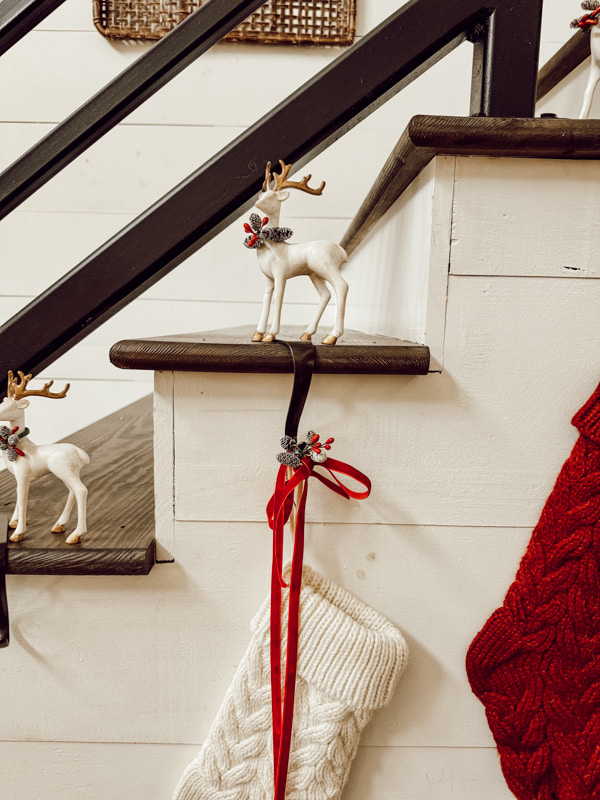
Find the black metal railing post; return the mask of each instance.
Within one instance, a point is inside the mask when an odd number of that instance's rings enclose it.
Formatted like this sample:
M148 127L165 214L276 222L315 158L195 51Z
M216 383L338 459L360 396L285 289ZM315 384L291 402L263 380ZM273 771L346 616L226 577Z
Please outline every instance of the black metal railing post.
M496 117L533 117L535 106L542 10L543 0L513 0L508 6L499 5L488 14L482 17L480 23L480 34L474 42L473 73L471 100L471 114Z

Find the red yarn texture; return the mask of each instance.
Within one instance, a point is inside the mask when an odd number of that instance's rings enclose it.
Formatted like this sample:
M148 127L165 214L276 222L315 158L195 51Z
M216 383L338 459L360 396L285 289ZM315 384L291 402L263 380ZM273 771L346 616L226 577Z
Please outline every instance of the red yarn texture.
M495 611L469 647L466 664L471 688L485 706L487 718L499 751L502 768L508 786L519 800L600 800L600 387L572 420L581 434L561 471L502 606Z

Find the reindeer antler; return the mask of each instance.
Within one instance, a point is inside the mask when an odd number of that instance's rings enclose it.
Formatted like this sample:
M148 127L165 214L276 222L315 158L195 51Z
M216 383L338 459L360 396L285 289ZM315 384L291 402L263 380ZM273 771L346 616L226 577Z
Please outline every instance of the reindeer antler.
M279 174L275 173L271 175L271 162L267 163L265 174L265 180L263 184L263 191L268 191L270 187L271 181L275 182L274 190L278 191L285 188L295 188L313 195L321 195L326 184L324 180L318 188L309 187L308 183L313 176L310 174L304 177L300 182L287 180L287 176L292 168L292 164L286 164L280 159L281 173Z
M27 396L40 396L57 399L65 397L71 384L66 384L64 388L61 392L53 392L49 389L53 384L53 380L46 383L41 390L28 390L27 386L32 377L32 374L25 375L20 369L18 372L18 378L15 378L12 371L8 371L8 379L7 396L17 400Z

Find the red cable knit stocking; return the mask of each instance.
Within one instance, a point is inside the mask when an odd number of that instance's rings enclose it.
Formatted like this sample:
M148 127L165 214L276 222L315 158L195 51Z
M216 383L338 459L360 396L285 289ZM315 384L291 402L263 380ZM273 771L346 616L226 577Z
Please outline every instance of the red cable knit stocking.
M470 646L467 657L467 673L473 691L483 703L500 754L502 769L509 787L519 800L600 800L600 386L572 421L581 434L562 470L535 529L516 576L505 597L503 606L495 611Z

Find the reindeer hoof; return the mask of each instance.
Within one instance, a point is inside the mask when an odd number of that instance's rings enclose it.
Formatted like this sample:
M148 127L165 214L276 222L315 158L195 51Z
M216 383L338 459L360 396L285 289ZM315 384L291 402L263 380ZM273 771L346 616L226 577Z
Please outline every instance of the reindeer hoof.
M14 533L9 536L10 541L14 542L18 542L23 540L25 536L24 533Z
M15 529L18 525L18 519L13 519L8 523L8 527Z
M81 539L81 535L80 534L72 533L72 534L68 536L65 540L67 544L75 544L79 543Z
M331 334L329 334L322 340L322 344L329 345L335 345L337 341L338 337L335 336Z
M305 341L311 341L311 334L307 332L301 333L300 340Z
M53 534L54 533L63 533L65 530L65 525L60 524L56 524L52 529Z
M263 334L258 331L255 331L251 338L252 343L253 342L259 342L263 340Z
M270 333L266 333L262 338L262 342L266 342L269 343L275 341L275 335Z

